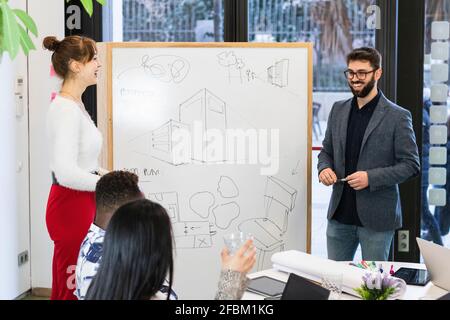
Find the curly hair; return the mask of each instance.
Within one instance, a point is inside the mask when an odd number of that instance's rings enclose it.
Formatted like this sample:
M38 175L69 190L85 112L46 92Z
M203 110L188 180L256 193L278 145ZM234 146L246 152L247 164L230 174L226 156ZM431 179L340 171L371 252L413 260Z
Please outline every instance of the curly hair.
M113 171L101 177L96 186L95 192L97 213L111 213L124 204L143 197L141 190L139 189L138 182L139 178L136 174L126 171Z

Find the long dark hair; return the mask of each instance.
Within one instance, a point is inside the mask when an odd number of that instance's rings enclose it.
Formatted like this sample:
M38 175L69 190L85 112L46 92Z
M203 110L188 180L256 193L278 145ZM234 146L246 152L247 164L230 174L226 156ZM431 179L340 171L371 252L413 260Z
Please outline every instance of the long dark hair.
M104 241L104 249L98 272L92 282L86 295L86 300L138 300L149 299L155 295L161 287L168 275L169 294L172 288L173 268L173 239L170 219L165 209L158 204L145 199L141 199L121 206L113 216L107 228Z

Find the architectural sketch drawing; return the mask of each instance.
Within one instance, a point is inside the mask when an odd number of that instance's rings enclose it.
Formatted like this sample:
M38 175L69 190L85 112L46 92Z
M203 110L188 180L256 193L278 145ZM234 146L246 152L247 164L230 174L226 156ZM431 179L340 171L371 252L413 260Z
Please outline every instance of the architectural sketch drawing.
M226 198L234 198L239 196L239 190L237 186L233 180L230 177L226 176L221 176L219 181L218 184L217 192L219 193L221 197Z
M268 81L270 83L273 85L283 88L288 86L289 70L289 61L288 59L284 59L279 61L278 61L272 66L271 66L267 69Z
M181 249L186 248L207 248L212 246L212 236L216 234L214 227L209 221L183 221L180 211L178 196L178 192L162 192L158 193L152 193L148 194L149 200L156 202L165 208L172 221L172 228L176 243L176 247Z
M201 146L192 148L192 159L203 162L222 162L226 160L224 154L220 159L217 157L212 157L208 154L207 143L210 139L209 135L213 134L209 130L219 131L225 137L225 131L227 128L227 112L226 103L216 95L207 89L202 89L179 105L179 121L184 124L188 125L192 130L199 129L206 134L206 141L201 141Z
M252 219L246 220L240 223L238 227L239 230L248 234L252 234L254 238L254 244L257 249L257 270L261 270L267 267L266 263L270 263L271 254L278 251L284 251L285 241L284 234L276 224L271 220L267 218L254 218Z
M229 51L227 52L223 52L218 55L218 60L220 65L227 68L228 70L228 75L229 83L232 83L232 80L237 79L238 79L240 83L243 83L243 70L245 66L245 64L242 59L237 57L233 51Z
M215 223L218 228L224 230L229 228L232 222L238 218L240 214L240 209L239 205L235 202L229 202L231 203L227 203L216 206L212 211L215 219Z
M150 148L151 142L151 134L150 132L146 132L146 133L134 138L129 140L127 144L127 146L132 152L145 156L150 156L151 152Z
M121 72L117 77L117 79L121 79L127 73L132 70L138 69L143 70L146 75L153 79L167 83L181 83L188 75L190 71L190 63L184 58L173 55L159 55L155 56L145 55L141 59L139 66L129 68Z
M265 213L265 217L261 218L253 218L240 223L238 229L241 231L254 235L255 245L259 252L258 257L258 270L267 267L268 260L273 252L284 250L285 242L285 237L288 227L288 221L289 215L294 209L298 191L293 188L280 179L273 177L267 177L264 199Z
M148 194L148 199L157 203L158 203L165 208L168 214L172 221L177 222L180 220L180 215L178 197L178 193L176 192L164 192L162 193L154 193Z
M212 229L210 223L207 221L200 221L195 222L185 221L185 222L172 223L173 232L177 248L180 249L208 248L212 246L212 236L216 233Z
M205 191L206 192L199 192L192 195L189 200L189 204L191 209L195 214L204 219L208 219L209 216L211 212L211 208L214 206L215 202L215 198L213 194L209 192Z
M265 193L265 197L267 201L266 204L267 209L272 201L276 201L286 208L288 211L292 211L294 208L297 195L297 190L296 190L284 182L277 178L271 176L267 177Z
M182 136L179 134L177 135L177 130L186 130L188 133L190 129L188 125L179 122L174 120L170 120L162 126L157 129L153 130L151 134L151 141L152 157L176 166L186 164L185 158L187 158L175 153L174 154L175 140L174 136Z

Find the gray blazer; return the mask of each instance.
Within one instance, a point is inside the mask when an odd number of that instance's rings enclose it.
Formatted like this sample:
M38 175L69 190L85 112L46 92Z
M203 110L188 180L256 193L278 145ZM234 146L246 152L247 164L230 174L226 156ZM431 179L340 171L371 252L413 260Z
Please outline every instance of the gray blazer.
M410 178L417 175L420 171L420 162L410 112L389 101L385 96L381 95L379 102L366 129L362 143L357 166L357 171L367 171L369 180L369 187L356 193L356 205L359 217L363 226L379 232L399 229L402 225L401 205L400 203L398 185ZM347 100L336 102L331 110L323 144L323 148L318 157L318 173L329 167L334 170L338 178L345 178L345 152L348 121L351 109L351 99ZM328 211L328 219L332 218L339 204L343 191L343 184L334 184Z

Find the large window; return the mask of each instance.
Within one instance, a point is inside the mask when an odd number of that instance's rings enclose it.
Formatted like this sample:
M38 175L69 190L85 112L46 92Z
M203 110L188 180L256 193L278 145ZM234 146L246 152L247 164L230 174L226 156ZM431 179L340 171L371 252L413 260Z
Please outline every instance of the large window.
M423 128L422 171L422 238L450 247L450 143L449 116L450 98L448 94L449 72L448 64L449 60L449 42L450 0L427 0L426 5L425 38L425 64L424 89Z
M223 0L122 0L123 6L123 41L144 41L167 42L215 42L223 41Z

